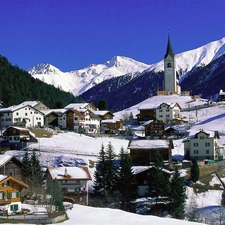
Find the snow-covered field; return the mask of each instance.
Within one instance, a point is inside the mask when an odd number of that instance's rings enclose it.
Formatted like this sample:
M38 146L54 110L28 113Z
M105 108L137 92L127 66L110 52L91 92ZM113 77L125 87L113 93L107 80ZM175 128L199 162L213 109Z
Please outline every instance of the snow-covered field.
M71 132L63 132L54 135L50 138L40 138L38 143L31 146L33 148L39 149L38 155L43 168L55 166L70 166L89 165L89 160L96 161L102 144L106 147L110 141L116 151L118 154L122 146L126 149L128 145L128 140L115 138L103 137L93 138L85 135L81 135ZM74 205L73 209L68 211L68 215L70 219L61 224L67 225L72 224L124 224L171 224L192 224L191 222L151 216L133 214L121 211L121 210L96 208ZM225 145L225 106L215 106L198 110L197 115L195 111L182 113L188 118L192 118L195 124L190 130L191 133L200 129L209 130L218 130L220 135L219 145ZM209 224L209 222L210 218L214 220L210 224L215 224L219 224L219 217L222 215L220 205L222 191L215 191L209 190L200 194L194 194L192 188L187 188L187 207L194 203L201 211L201 215L203 215L205 223ZM182 140L174 140L174 148L172 152L173 157L182 158L184 153ZM7 154L15 155L22 158L22 151L8 151ZM212 179L209 185L219 184L219 182L212 174ZM90 172L93 176L94 168L90 168ZM91 181L89 185L91 186Z

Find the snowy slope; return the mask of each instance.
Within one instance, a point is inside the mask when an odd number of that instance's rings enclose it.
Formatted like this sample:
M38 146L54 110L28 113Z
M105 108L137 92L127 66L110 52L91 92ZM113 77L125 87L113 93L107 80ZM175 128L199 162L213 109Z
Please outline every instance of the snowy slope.
M128 73L132 73L134 76L145 71L155 70L156 72L163 70L163 60L155 64L149 65L142 63L127 57L120 56L116 56L103 64L93 64L83 69L66 72L62 72L57 68L49 64L39 64L27 70L34 78L37 78L49 84L51 84L62 89L62 90L72 92L76 96L81 94L97 84L98 84L107 79L127 74ZM177 70L181 79L180 81L185 77L192 68L209 64L213 60L224 54L225 50L225 37L221 39L213 42L211 42L196 49L188 51L175 55L176 58Z

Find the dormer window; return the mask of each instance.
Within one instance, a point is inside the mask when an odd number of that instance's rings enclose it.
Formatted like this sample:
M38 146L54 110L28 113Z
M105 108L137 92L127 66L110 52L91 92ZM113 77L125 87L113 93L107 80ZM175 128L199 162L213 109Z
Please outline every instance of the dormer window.
M171 67L171 63L168 63L167 66L168 67L170 68Z

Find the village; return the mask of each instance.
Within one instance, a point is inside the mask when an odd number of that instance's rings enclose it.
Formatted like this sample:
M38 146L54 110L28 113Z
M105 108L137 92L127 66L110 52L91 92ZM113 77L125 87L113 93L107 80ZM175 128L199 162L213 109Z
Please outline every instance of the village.
M146 178L154 163L154 158L155 152L159 152L163 157L165 168L169 170L178 161L173 159L174 140L181 139L184 147L184 154L182 160L182 169L191 168L191 159L196 158L200 165L204 165L224 160L225 154L224 144L219 144L220 135L216 127L209 130L201 129L192 133L188 133L189 128L195 123L194 118L187 118L186 113L194 112L196 119L198 110L208 108L209 110L224 103L225 99L225 93L221 90L219 93L219 102L214 102L210 100L202 99L198 95L190 96L190 92L186 91L181 92L179 85L176 83L174 54L172 48L169 37L168 44L164 62L165 68L165 90L159 91L155 97L166 96L177 96L188 99L190 101L184 101L183 105L178 102L155 102L151 104L141 104L136 115L132 115L133 120L125 123L129 115L125 115L118 116L118 113L113 113L108 110L100 110L91 103L72 103L60 109L51 109L41 101L25 101L18 105L5 108L0 108L0 126L1 132L0 147L1 151L0 160L0 187L0 202L2 213L6 217L17 214L24 214L28 212L21 207L24 200L24 190L29 188L26 175L22 161L13 155L4 154L10 151L20 151L24 153L33 149L29 148L34 144L40 144L40 136L35 135L36 130L44 130L48 129L54 132L72 132L81 135L85 135L95 139L104 136L120 138L128 140L128 146L125 146L129 151L132 160L134 173L138 183L138 197L148 197L148 185L146 182ZM62 193L64 199L73 203L83 205L88 205L88 194L89 189L88 182L93 180L93 173L90 172L90 166L85 165L81 166L69 166L47 167L44 164L45 168L42 179L46 181L45 186L46 190L56 179L58 181L59 189ZM41 204L37 200L31 199L26 199L26 203ZM57 222L57 217L60 221L64 215L59 214L55 216L51 222ZM41 138L51 139L52 137L43 132ZM54 207L49 209L49 213L58 210Z

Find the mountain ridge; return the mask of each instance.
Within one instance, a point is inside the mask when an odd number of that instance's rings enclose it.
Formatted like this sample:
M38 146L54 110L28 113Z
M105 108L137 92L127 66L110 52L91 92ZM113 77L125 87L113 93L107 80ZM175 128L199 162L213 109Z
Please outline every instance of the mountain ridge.
M147 64L140 62L128 57L122 56L115 56L111 59L102 64L92 64L85 68L78 70L74 70L67 72L63 72L56 67L50 64L37 64L42 66L41 70L36 67L32 67L27 70L33 77L60 88L65 91L72 92L75 96L80 95L95 86L106 80L128 74L132 74L134 78L139 75L151 71L159 72L164 70L163 65L163 59L157 63L153 64ZM178 76L179 82L182 82L183 80L193 68L207 65L214 60L218 58L225 53L225 36L222 39L214 41L195 49L186 51L175 55L177 67L176 68ZM44 65L48 65L45 68Z

